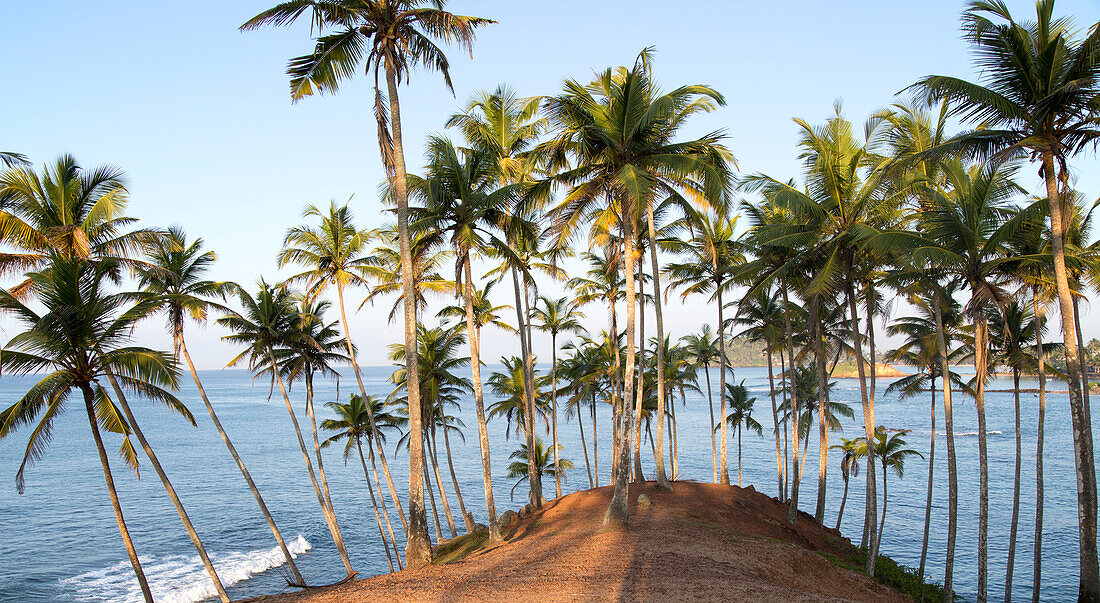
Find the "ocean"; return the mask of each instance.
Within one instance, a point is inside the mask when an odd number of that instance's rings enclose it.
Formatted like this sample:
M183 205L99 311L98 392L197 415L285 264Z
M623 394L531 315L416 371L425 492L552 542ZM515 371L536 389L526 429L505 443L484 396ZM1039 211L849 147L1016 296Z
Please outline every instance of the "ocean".
M47 454L26 472L26 492L17 495L14 477L26 443L25 430L0 442L0 553L7 570L0 574L0 601L140 601L140 596L115 521L82 406L76 398L56 424ZM197 429L166 409L136 399L132 405L233 599L286 591L284 561L237 469L213 427L190 378L179 393L198 421ZM246 463L309 584L334 583L346 574L321 516L282 399L242 370L200 371L200 376L225 428ZM142 462L140 480L117 457L118 437L104 433L125 517L157 600L184 603L208 600L215 593L177 516L148 461ZM1065 601L1076 597L1077 576L1076 492L1067 394L1047 395L1042 600ZM1002 597L1011 513L1015 430L1011 392L990 392L987 401L990 470L989 593L994 600ZM325 449L324 461L335 509L353 565L361 577L388 571L359 460L344 463L340 445ZM955 424L959 477L959 521L954 585L965 601L976 598L978 498L977 418L972 399L955 394ZM889 474L889 502L881 552L908 566L919 563L928 461L910 457L902 478ZM1031 597L1037 393L1024 393L1021 401L1024 462L1013 596ZM743 434L743 484L776 495L775 455L766 368L740 368L735 371L757 398L753 416L764 426L764 437ZM711 481L712 472L707 399L697 392L677 405L680 480ZM460 407L466 438L451 438L455 464L466 505L480 523L485 519L473 400L469 396ZM927 455L930 437L928 397L899 401L880 380L876 419L883 426L913 430L904 436L909 446ZM946 540L946 442L938 393L935 492L928 565L931 578L942 579ZM524 487L509 497L513 482L505 478L508 455L520 444L502 420L489 424L497 512L525 504ZM559 431L562 454L576 465L563 488L566 493L589 488L576 420L565 420L563 408ZM857 416L831 435L830 443L863 435L857 380L839 379L832 399L850 404ZM858 542L863 524L863 472L851 484L841 532ZM813 430L799 506L812 514L817 495L817 428ZM826 525L834 525L843 487L837 450L829 458ZM604 407L598 413L600 483L607 485L610 469L610 414ZM385 397L391 390L390 367L364 367L368 392ZM0 403L10 406L35 378L6 376L0 379ZM399 491L407 491L407 452L393 453L397 438L391 437L387 452ZM324 380L316 386L318 420L332 415L322 404L336 398L337 382ZM290 392L308 439L303 388ZM730 433L730 479L737 480L737 444ZM443 477L460 533L462 525L444 463ZM342 402L355 389L349 374L338 383ZM648 443L642 458L648 477L653 475ZM990 389L1011 389L1009 379L994 379ZM585 434L591 452L591 423L585 410ZM544 480L547 496L553 497L553 480ZM429 526L436 541L430 507ZM445 537L451 536L441 515Z

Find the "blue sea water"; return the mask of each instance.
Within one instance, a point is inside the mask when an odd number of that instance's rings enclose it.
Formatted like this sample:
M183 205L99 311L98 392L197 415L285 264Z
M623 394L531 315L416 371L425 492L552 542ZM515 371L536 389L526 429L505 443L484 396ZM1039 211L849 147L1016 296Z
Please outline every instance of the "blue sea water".
M26 494L16 494L14 476L27 441L24 432L0 441L0 555L7 571L0 573L0 601L118 601L141 600L114 519L82 405L72 404L57 422L49 449L40 462L27 470ZM193 385L188 381L180 394L199 422L195 429L164 408L135 400L135 412L180 496L233 599L284 591L285 566L268 528L211 423ZM319 510L282 400L241 370L200 371L205 388L310 583L329 583L345 574ZM189 602L208 599L214 593L191 544L150 465L144 461L139 480L112 455L113 470L126 518L157 600ZM1077 580L1076 491L1067 395L1050 393L1047 406L1042 600L1061 601L1075 599ZM1011 511L1015 434L1011 393L991 392L987 401L990 469L989 592L993 599L1002 597ZM330 447L323 457L335 507L354 567L364 576L388 570L360 466L355 458L345 465L340 447ZM977 422L972 399L955 395L955 425L959 475L959 522L955 569L955 587L967 601L976 597L978 497ZM918 564L923 526L927 460L909 458L902 480L890 473L888 511L881 551L906 565ZM1024 462L1013 596L1030 598L1035 484L1036 394L1022 396ZM743 436L743 483L773 496L777 488L766 369L744 368L735 372L758 397L754 414L764 427L764 437ZM680 480L710 481L712 474L707 402L700 394L689 395L685 405L677 405ZM485 521L473 399L463 400L460 415L466 425L466 442L453 438L454 461L467 507L481 521ZM913 431L905 436L910 447L927 454L930 437L928 399L901 401L879 385L877 423ZM942 577L946 540L946 452L941 404L937 411L935 495L927 572L936 580ZM523 505L522 486L510 503L511 482L504 477L508 454L519 445L502 421L489 425L498 512ZM564 456L575 463L564 492L589 488L576 420L563 420L558 429ZM858 416L830 441L863 435L857 381L840 378L833 399L850 403ZM841 531L858 541L863 513L863 474L850 488ZM814 429L799 506L812 513L817 494L817 433ZM829 458L826 524L834 524L843 488L837 450ZM600 484L607 484L610 466L610 413L601 408L598 415ZM0 403L7 407L33 380L33 376L0 378ZM390 367L365 367L368 392L388 395ZM399 491L407 490L407 453L393 454L394 437L387 449ZM317 383L318 420L331 414L322 404L336 398L336 382ZM303 390L290 392L308 438ZM730 438L730 477L737 479L737 440ZM351 392L355 380L344 377L339 386L342 398ZM444 482L454 510L457 506L444 465ZM585 434L591 451L592 428L586 412ZM990 389L1008 389L1012 383L995 379ZM118 439L105 433L110 452L117 449ZM651 476L652 458L647 455L644 466ZM547 495L553 496L553 482L546 482Z

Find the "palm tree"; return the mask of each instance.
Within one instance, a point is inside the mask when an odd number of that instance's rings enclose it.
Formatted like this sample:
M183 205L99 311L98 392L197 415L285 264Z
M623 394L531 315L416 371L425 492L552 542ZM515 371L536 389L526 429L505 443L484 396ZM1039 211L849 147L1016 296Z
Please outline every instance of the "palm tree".
M854 477L858 477L859 469L859 460L865 453L865 446L862 447L863 453L860 452L863 441L862 438L855 438L851 439L841 438L841 444L832 445L830 449L840 449L843 453L840 465L844 487L841 504L839 510L835 529L839 531L847 498L848 488L850 478Z
M528 468L529 460L533 457L540 476L548 476L553 477L557 480L559 471L563 473L574 468L573 463L567 459L557 459L557 467L554 460L550 458L549 451L545 449L542 438L535 438L534 455L529 455L529 450L526 444L521 444L520 448L510 454L510 459L517 459L509 465L507 477L511 479L518 479L511 492L529 478Z
M26 165L29 163L25 155L16 152L6 151L0 151L0 165L7 167L12 167Z
M1082 396L1072 297L1066 265L1064 241L1068 221L1060 190L1068 180L1067 160L1100 138L1095 120L1100 94L1100 27L1093 25L1083 39L1078 38L1071 19L1053 17L1054 0L1037 0L1034 22L1016 22L1003 2L974 1L963 15L962 28L975 53L975 62L984 76L979 84L953 77L929 76L914 84L928 98L950 98L956 105L955 113L983 126L961 134L942 145L950 149L963 148L982 155L1025 156L1040 161L1050 210L1051 240L1055 279L1061 315L1069 385L1075 461L1077 469L1080 564L1079 599L1093 601L1100 600L1100 569L1097 554L1097 493L1090 416Z
M344 450L345 465L354 447L360 458L380 536L385 549L390 571L394 572L393 555L397 557L398 570L402 564L393 532L380 486L377 499L362 450L361 442L364 437L368 440L368 449L371 449L370 440L376 436L380 439L384 439L382 432L371 427L372 420L385 426L393 426L393 417L386 412L382 401L375 396L368 396L366 401L359 395L352 393L346 405L336 401L326 403L326 406L336 413L337 419L326 419L321 422L321 430L337 432L322 442L323 448L346 439ZM379 512L379 499L381 501L382 513L395 549L392 555Z
M22 494L24 469L35 463L45 451L54 421L63 412L74 388L81 393L119 530L145 601L153 599L122 513L100 428L123 436L120 454L129 467L137 469L138 459L130 438L136 427L97 380L110 375L130 392L168 407L194 425L194 418L184 405L168 391L178 386L178 367L169 354L147 348L127 345L131 331L138 322L156 311L156 305L145 299L131 304L132 295L108 292L109 275L90 263L53 255L49 269L27 274L29 285L47 312L38 314L6 290L0 290L0 308L15 315L27 328L9 341L9 348L0 352L3 368L14 373L43 375L17 402L0 412L0 438L8 437L24 425L34 425L16 477L17 490ZM223 601L229 601L196 535L192 538ZM194 533L189 522L185 523L190 535Z
M686 261L670 263L665 269L670 278L667 289L682 288L682 299L693 293L710 293L717 306L719 331L717 337L719 349L719 364L720 418L728 415L728 401L726 395L726 376L728 360L725 349L725 324L723 294L731 289L734 284L732 277L740 265L744 264L744 257L735 238L737 216L728 217L718 213L697 214L688 222L691 226L691 239L684 244L681 250ZM730 483L728 468L727 434L725 421L719 421L718 426L712 425L711 430L719 426L721 444L719 448L719 483L726 485Z
M375 260L364 254L372 233L356 228L353 215L347 204L341 205L331 202L327 212L314 205L308 206L301 216L305 219L320 219L320 226L296 226L287 230L282 248L277 257L278 266L282 267L291 264L303 267L304 271L290 277L288 283L304 283L306 287L306 299L315 299L326 291L330 285L335 285L340 319L349 360L362 397L367 397L351 336L345 308L344 292L347 286L363 286L367 284L364 276L376 268ZM378 447L378 456L389 487L391 497L400 513L403 527L407 524L380 440L377 436L374 441ZM369 425L373 423L373 408L369 404L365 408Z
M392 323L403 307L404 299L397 234L392 223L371 232L371 237L379 242L371 251L368 257L368 266L361 268L372 286L358 309L385 295L398 293L388 315L388 320ZM454 293L456 283L441 276L439 271L449 262L451 255L448 251L436 251L425 244L423 233L414 232L412 244L414 304L419 314L428 304L429 296L445 297Z
M500 361L504 368L503 371L494 371L487 380L490 390L500 398L489 406L488 419L504 417L507 422L506 436L511 431L512 423L515 422L515 432L517 436L528 433L528 427L526 407L526 373L522 358L515 356L510 357L501 357ZM536 400L534 418L540 420L549 430L551 408L543 394L551 378L536 371L535 376L534 392Z
M883 504L878 533L880 541L884 527L887 504L887 469L892 469L899 479L903 478L904 470L904 462L907 457L912 456L923 457L917 450L905 448L906 442L902 437L903 433L895 433L889 436L885 427L879 426L875 431L874 448L881 465L883 474ZM867 449L865 439L862 443L862 448ZM880 543L876 543L874 547L877 551Z
M241 30L251 30L265 25L286 26L308 11L319 33L313 53L292 59L288 66L292 98L297 100L314 92L336 92L341 81L353 76L361 63L366 73L374 76L375 100L374 111L378 126L379 143L384 166L395 192L404 304L406 363L414 380L410 396L412 431L420 430L416 361L416 309L414 305L413 266L408 216L408 187L403 144L398 85L409 78L411 68L418 66L441 72L448 89L453 91L447 58L431 38L457 43L471 54L476 28L491 23L488 19L456 15L444 10L445 0L381 0L369 2L354 0L290 0L260 13L242 25ZM421 458L420 441L413 437L410 448L410 526L406 558L414 568L431 561L420 473L416 470ZM389 102L379 86L380 71L385 73ZM336 32L320 35L326 28L335 28Z
M681 338L681 345L687 350L696 366L702 367L706 382L708 402L712 427L717 425L714 416L713 391L710 380L709 367L719 356L719 346L709 324L703 324L699 334L689 334ZM718 481L717 446L713 428L711 431L710 436L712 444L712 479L716 484Z
M141 273L140 284L152 303L157 303L165 317L177 357L182 354L201 397L214 425L242 474L275 538L292 574L299 585L305 582L255 483L223 427L206 393L186 345L184 334L185 322L189 319L202 324L206 322L210 309L221 307L208 299L214 296L223 297L227 291L227 284L204 279L205 274L216 260L215 252L202 250L203 242L201 238L189 242L184 232L178 228L170 228L166 238L155 241L148 249L146 261L150 267Z
M741 383L727 383L727 396L729 400L729 413L726 417L726 422L735 430L738 443L738 486L742 486L742 465L741 461L742 441L741 435L743 427L762 436L762 425L752 417L752 408L756 398L750 396L742 378Z
M558 417L557 402L558 398L557 379L557 337L559 333L580 333L586 331L579 321L585 317L579 309L577 301L570 301L566 296L556 299L540 296L538 302L542 303L541 308L537 302L533 313L538 329L551 333L552 347L551 384L552 422L552 448L554 452L555 480L556 497L562 496L558 454L559 448L557 430Z
M297 438L317 500L341 558L349 575L354 575L335 516L331 511L320 486L284 381L281 363L277 360L276 353L284 356L288 340L302 338L305 334L297 329L299 320L296 306L299 297L284 285L273 286L260 279L257 292L254 296L238 285L231 289L241 307L241 311L229 310L216 322L232 332L223 339L246 346L245 350L229 362L230 367L246 361L250 369L260 375L267 374L278 386Z

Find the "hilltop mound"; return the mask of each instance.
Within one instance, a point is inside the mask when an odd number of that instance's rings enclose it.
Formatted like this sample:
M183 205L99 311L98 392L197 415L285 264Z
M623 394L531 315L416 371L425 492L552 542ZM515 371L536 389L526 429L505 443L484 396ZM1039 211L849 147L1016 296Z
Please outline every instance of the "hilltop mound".
M421 569L373 577L326 589L257 598L266 603L330 603L371 600L430 601L455 600L711 600L796 601L850 600L861 601L908 601L902 594L831 562L829 558L856 566L859 552L836 531L817 525L803 513L796 529L785 522L787 506L749 488L677 481L672 492L657 490L652 482L631 486L629 530L605 532L599 528L613 489L606 487L566 495L507 528L505 542L495 547L469 549L484 538L477 534L456 539L437 548L441 561ZM637 506L638 495L645 493L652 506Z

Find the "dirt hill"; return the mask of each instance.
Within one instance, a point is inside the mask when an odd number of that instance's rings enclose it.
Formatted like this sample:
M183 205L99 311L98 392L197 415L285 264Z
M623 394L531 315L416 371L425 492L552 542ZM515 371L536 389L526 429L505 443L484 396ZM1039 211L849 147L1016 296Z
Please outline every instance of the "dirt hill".
M599 529L612 492L610 486L567 495L507 527L505 543L483 548L484 534L460 537L437 547L437 562L424 568L373 577L330 588L256 598L264 603L329 603L377 600L420 601L486 600L595 601L721 600L750 601L907 601L904 595L840 565L858 566L858 551L835 531L817 525L803 513L796 529L785 521L787 506L749 488L676 481L672 492L659 491L651 482L631 487L629 530L607 531ZM638 506L638 495L644 493L652 504Z

